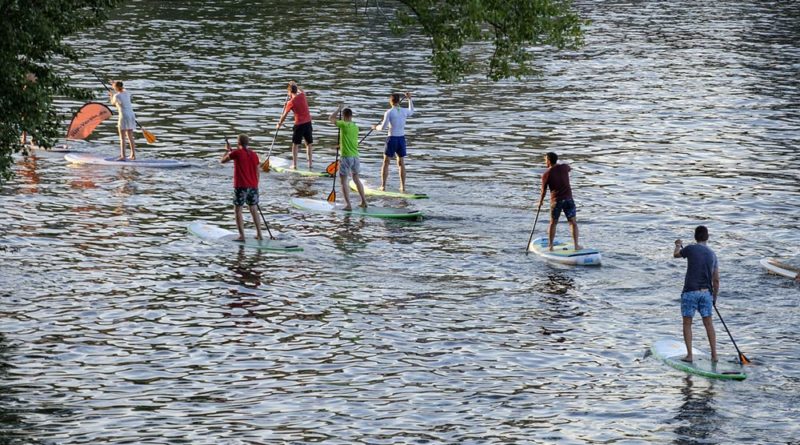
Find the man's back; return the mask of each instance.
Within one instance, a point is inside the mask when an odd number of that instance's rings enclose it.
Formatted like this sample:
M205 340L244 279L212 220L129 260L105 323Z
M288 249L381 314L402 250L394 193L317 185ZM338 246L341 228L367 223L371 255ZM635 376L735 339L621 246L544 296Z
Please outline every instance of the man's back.
M548 169L542 176L542 188L549 187L551 194L551 202L554 202L565 199L572 199L571 188L569 178L569 172L571 171L571 167L567 164L556 164Z
M696 291L702 289L713 290L713 275L714 271L718 266L716 256L714 252L704 244L697 244L692 244L681 249L679 253L681 257L687 258L687 269L683 291L684 292Z

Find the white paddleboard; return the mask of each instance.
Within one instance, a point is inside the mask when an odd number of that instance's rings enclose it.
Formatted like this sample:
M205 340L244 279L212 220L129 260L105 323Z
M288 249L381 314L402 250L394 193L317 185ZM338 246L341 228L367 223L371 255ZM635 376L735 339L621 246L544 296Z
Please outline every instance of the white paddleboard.
M680 359L686 356L687 350L684 342L670 339L663 339L655 342L652 346L651 350L654 356L673 368L689 373L711 378L733 380L743 380L748 377L743 371L742 366L737 364L719 362L715 363L712 362L709 355L692 347L693 363L685 362Z
M113 166L127 166L136 167L159 168L180 168L189 167L190 164L179 161L167 159L147 159L125 160L118 160L118 156L105 156L100 154L88 153L69 153L64 156L64 159L71 163L78 164L106 165Z
M230 245L237 245L262 250L271 251L294 252L303 251L303 248L294 242L281 240L271 240L266 238L261 240L257 240L253 238L246 238L245 241L236 241L238 234L214 225L201 221L194 221L187 226L188 231L194 235L208 242L219 243ZM262 235L268 236L267 231L262 229Z
M760 263L768 272L782 276L793 279L797 277L798 273L800 273L800 268L780 262L773 258L765 258L761 260L760 259Z
M290 160L278 157L270 157L269 160L270 170L280 173L290 173L304 176L325 177L332 177L325 171L314 171L310 170L306 167L302 167L301 161L297 161L299 165L297 169L292 169Z
M397 208L391 208L368 206L367 209L355 206L350 210L345 210L343 204L336 203L334 204L321 200L315 200L303 198L294 198L290 201L293 206L301 209L322 212L340 212L354 215L390 219L418 219L423 217L422 213L416 210L412 210Z
M599 250L586 248L579 250L575 250L573 243L568 243L555 237L553 244L554 248L551 252L548 247L549 243L548 238L544 237L533 240L528 248L538 255L550 261L571 265L600 265L602 256Z

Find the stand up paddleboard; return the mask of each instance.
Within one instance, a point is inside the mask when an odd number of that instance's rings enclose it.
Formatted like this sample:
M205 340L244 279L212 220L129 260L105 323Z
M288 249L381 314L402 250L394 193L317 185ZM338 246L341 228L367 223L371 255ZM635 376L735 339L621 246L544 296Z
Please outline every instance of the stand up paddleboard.
M326 201L301 198L293 198L290 203L295 207L300 209L321 212L338 212L360 216L393 219L418 219L423 217L421 211L395 208L386 208L369 206L365 209L357 206L348 211L344 209L344 205L340 204L332 204Z
M429 198L427 194L405 193L401 192L383 191L373 188L369 187L367 183L362 179L361 180L362 184L364 188L365 195L381 196L386 197L391 197L405 199L427 199ZM349 182L349 186L351 190L357 191L357 187L354 181L351 179Z
M730 380L743 380L748 377L742 370L742 366L737 364L719 362L715 363L712 362L709 355L692 347L693 361L692 363L682 361L681 358L686 356L687 350L684 342L668 339L663 339L654 343L651 349L654 356L673 368L689 373L711 378Z
M245 241L234 241L238 234L214 225L199 221L195 221L189 224L187 228L189 232L205 241L226 244L230 246L237 245L260 250L284 252L298 252L304 249L295 242L266 239L258 240L251 238L246 238ZM267 237L266 229L261 233Z
M600 265L602 256L599 250L593 249L587 249L575 250L572 243L567 243L557 238L553 241L554 250L550 251L548 247L549 243L547 238L537 238L531 242L529 249L538 255L550 261L571 265Z
M800 268L780 262L775 259L771 258L765 258L760 260L760 264L770 273L776 274L782 276L794 279L798 274L800 272Z
M153 168L180 168L189 167L190 164L180 161L165 159L166 160L154 159L118 160L116 156L108 157L99 154L87 153L69 153L64 156L65 161L75 164L88 164L97 165L120 166L142 167Z
M271 170L280 173L290 173L304 176L323 177L332 177L325 171L313 171L303 167L299 167L296 169L291 169L291 161L289 160L277 157L270 157L269 165Z

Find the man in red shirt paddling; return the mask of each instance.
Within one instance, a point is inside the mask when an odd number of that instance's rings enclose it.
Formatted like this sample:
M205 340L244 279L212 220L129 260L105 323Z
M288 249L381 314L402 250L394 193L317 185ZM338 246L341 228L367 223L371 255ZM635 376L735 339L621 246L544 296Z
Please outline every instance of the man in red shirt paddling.
M257 154L249 148L249 139L248 135L240 134L238 138L237 150L231 150L231 144L226 140L226 153L221 157L220 163L225 163L234 160L234 201L236 222L239 236L235 241L244 241L244 228L242 214L242 206L247 204L256 227L257 234L256 239L261 240L262 236L259 220L257 216L257 208L259 201L259 159Z
M570 225L575 250L580 250L579 239L579 233L576 218L576 207L572 196L569 178L569 172L572 170L568 164L557 164L558 157L556 153L552 152L548 152L545 156L545 162L548 169L543 173L542 178L541 195L539 203L539 209L541 207L549 187L551 193L550 212L550 219L548 231L549 241L549 250L553 251L553 241L555 236L556 228L561 212L563 211Z
M295 82L291 81L287 87L288 93L291 98L287 101L279 121L276 127L276 131L282 126L289 112L293 111L294 123L292 141L292 169L297 169L297 161L298 151L301 141L305 140L309 170L312 170L312 144L313 146L312 121L311 116L304 91L300 90Z

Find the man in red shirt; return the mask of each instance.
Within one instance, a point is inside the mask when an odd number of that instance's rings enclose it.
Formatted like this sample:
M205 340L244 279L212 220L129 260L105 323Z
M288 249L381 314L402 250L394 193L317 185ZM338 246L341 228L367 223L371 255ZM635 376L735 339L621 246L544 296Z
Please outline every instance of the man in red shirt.
M556 153L552 152L548 152L545 156L545 162L548 169L543 173L542 178L541 195L539 203L539 209L541 207L549 187L551 193L550 214L550 219L548 231L549 239L549 250L553 251L553 241L555 236L556 228L561 212L563 211L570 225L575 249L580 251L581 247L578 242L579 234L576 218L576 207L572 196L568 172L572 170L568 164L557 164L558 157Z
M259 201L259 159L257 154L249 148L249 139L248 135L240 134L238 138L237 150L231 150L231 146L226 138L226 153L221 157L220 163L225 163L234 160L234 201L236 222L239 236L235 241L244 241L244 230L242 214L242 206L247 204L256 227L257 234L256 239L261 240L262 236L259 220L257 216L257 208Z
M305 141L309 171L312 167L312 146L313 142L312 127L312 119L304 92L300 90L294 81L291 81L287 87L288 93L291 98L287 102L280 119L276 127L276 131L282 126L289 112L293 110L294 122L292 141L292 168L297 169L297 159L299 146L302 140L306 140Z

